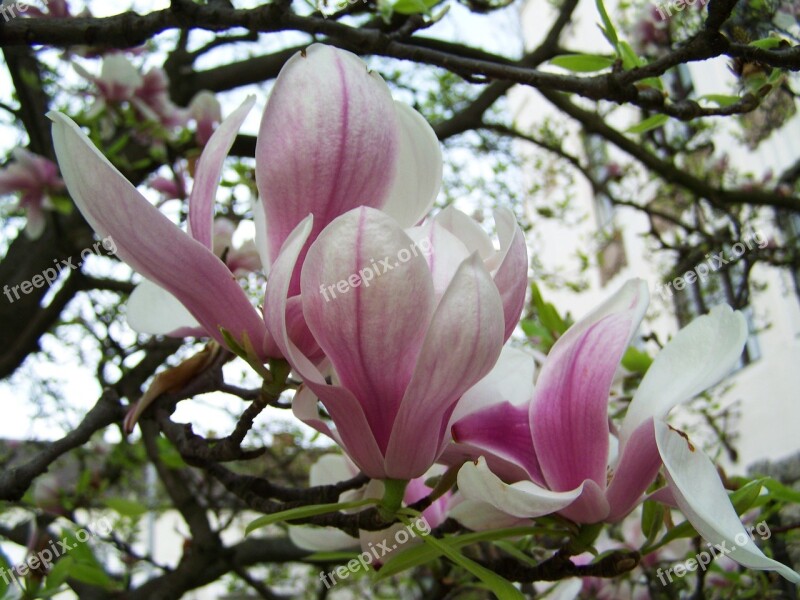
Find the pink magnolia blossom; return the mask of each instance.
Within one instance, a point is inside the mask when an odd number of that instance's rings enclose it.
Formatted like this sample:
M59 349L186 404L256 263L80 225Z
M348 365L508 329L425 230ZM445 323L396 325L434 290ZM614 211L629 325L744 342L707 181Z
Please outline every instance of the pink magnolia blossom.
M393 219L377 209L362 207L344 214L325 228L309 250L300 277L300 305L286 300L299 256L314 228L309 216L288 238L273 268L267 292L268 327L287 360L303 378L306 386L295 398L292 406L297 417L338 441L363 472L373 479L413 479L422 475L442 453L449 439L447 425L458 398L492 369L504 343L518 321L527 285L527 255L522 233L509 210L499 211L496 217L501 240L500 250L495 250L488 237L467 215L450 210L418 227L405 230ZM300 312L332 366L333 385L327 385L323 373L290 341L286 327ZM353 288L334 298L324 296L336 282L348 282ZM323 403L335 425L334 431L318 416L317 397Z
M62 190L65 185L58 175L58 166L48 159L30 152L23 148L18 148L12 151L13 162L0 170L0 195L9 194L19 194L19 208L26 211L27 221L25 232L29 238L36 239L41 236L45 226L44 209L50 207L47 196L50 192Z
M681 330L659 354L642 380L616 436L619 444L615 459L611 459L608 408L609 393L616 369L644 314L649 297L643 281L632 281L586 318L572 326L554 345L543 367L528 405L513 405L508 402L490 404L460 419L453 427L454 438L483 454L476 463L465 463L458 475L459 490L468 498L486 503L514 517L529 518L557 512L575 521L589 523L620 520L640 502L662 466L669 485L654 496L674 502L708 543L728 542L737 548L729 556L747 568L775 570L791 581L800 581L800 574L765 556L754 544L731 543L744 528L729 501L713 463L681 434L667 426L663 419L672 408L721 380L736 364L747 336L745 317L722 304ZM484 455L494 455L499 475L491 470ZM513 474L502 466L509 464L518 467ZM527 475L518 480L519 468Z
M199 146L203 146L208 142L214 130L222 120L222 111L220 103L214 95L207 91L201 91L193 97L188 108L190 118L194 120L196 124L196 140Z
M441 182L441 152L431 127L411 108L393 102L385 82L350 53L317 44L289 60L279 75L263 115L256 153L256 178L262 201L253 206L258 248L264 270L268 270L287 235L306 215L313 214L318 230L344 212L360 205L377 206L412 226L429 210ZM250 343L258 358L280 357L280 351L267 333L263 320L212 248L214 202L223 164L242 122L254 103L250 98L216 129L199 158L189 204L189 233L183 232L146 200L92 144L78 126L62 113L52 112L54 145L69 191L89 223L103 236L111 235L118 245L118 256L149 280L129 306L129 317L148 333L185 334L199 329L224 344L223 328L240 344ZM123 65L119 73L109 79L110 93L130 96L143 85L138 74ZM289 327L293 339L305 352L317 347L297 309L299 298L288 300L294 311ZM317 90L326 89L325 102L319 102Z
M97 89L96 93L97 101L90 111L91 114L99 114L110 104L130 103L142 117L149 121L159 123L165 127L170 128L184 124L187 119L187 112L172 103L169 96L169 82L166 74L161 68L153 68L143 74L135 67L125 55L117 53L104 56L100 76L95 76L76 64L75 70L82 76L93 83Z

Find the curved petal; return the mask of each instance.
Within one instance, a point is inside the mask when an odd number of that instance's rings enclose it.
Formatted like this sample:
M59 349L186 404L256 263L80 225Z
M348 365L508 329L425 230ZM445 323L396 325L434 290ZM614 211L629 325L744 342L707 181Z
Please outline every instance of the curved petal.
M483 261L490 259L496 252L491 239L475 220L453 206L449 205L436 215L433 220L450 232L463 242L470 253L477 251Z
M396 171L399 132L394 104L387 86L377 73L369 71L364 62L352 53L320 44L313 44L306 50L295 54L280 71L263 116L256 148L256 183L265 208L270 258L274 258L291 231L310 213L315 216L311 240L336 217L360 205L379 207L384 204Z
M605 495L605 489L593 480L587 479L581 485L581 493L577 499L568 506L561 510L559 514L578 523L596 523L606 520L610 511L610 507Z
M451 428L453 440L458 444L467 444L483 455L491 454L503 460L521 467L525 470L531 480L542 483L544 479L534 452L533 442L528 417L528 405L515 406L507 402L502 402L476 411L457 421Z
M410 236L426 260L432 277L435 296L437 305L449 285L462 262L469 257L469 253L461 241L433 220L421 226L407 229L406 233Z
M289 337L287 325L287 296L298 258L311 232L313 216L309 215L287 239L272 268L272 273L267 285L265 304L268 308L265 314L268 331L284 356L314 394L321 399L336 426L336 432L327 435L336 436L350 457L367 476L377 479L386 478L383 457L361 406L356 398L345 388L327 384L322 373L298 348ZM317 416L316 423L323 423Z
M752 540L739 519L726 493L718 473L713 464L701 450L695 448L681 433L671 429L663 422L655 421L656 440L664 463L667 478L679 507L700 535L711 544L725 544L728 551L727 556L745 567L762 570L774 570L793 583L800 584L800 574L788 567L765 556Z
M314 486L333 485L345 481L354 477L358 474L358 469L344 455L328 453L322 456L309 468L309 485Z
M227 345L220 331L222 327L240 342L246 334L257 349L261 346L266 330L263 321L227 268L211 251L182 231L146 200L92 144L79 127L65 115L52 111L47 115L52 119L54 145L62 173L71 195L89 224L102 236L111 236L117 248L117 255L138 272L161 286L181 301L208 333L223 345Z
M524 235L512 212L507 209L499 209L494 212L500 241L500 251L497 255L499 265L494 273L494 280L500 293L503 303L505 322L505 332L504 341L508 339L518 324L524 306L526 293L528 286L528 264L527 247Z
M622 444L640 424L650 418L662 418L676 405L691 398L719 381L731 371L740 357L747 338L748 330L744 315L724 304L714 307L709 314L698 317L678 332L658 354L645 375L629 407L620 432Z
M622 449L620 460L616 467L612 478L606 493L606 497L611 508L608 521L616 521L623 518L643 499L643 495L647 489L654 481L661 465L661 460L655 440L653 421L649 420L640 425L635 431Z
M432 319L410 383L406 390L395 421L386 455L387 471L399 478L411 478L422 475L443 451L446 440L448 422L457 401L463 393L489 372L497 360L501 351L503 326L502 305L496 288L477 254L473 254L459 269L441 300Z
M443 162L439 141L429 123L413 108L401 102L395 101L399 127L399 147L397 167L397 174L382 210L394 218L404 227L410 227L418 223L431 209L441 186L443 171Z
M508 515L519 518L532 518L557 512L568 506L580 496L583 490L583 485L574 490L562 492L554 492L527 481L510 484L506 484L490 471L484 458L480 458L476 463L469 462L462 466L457 476L459 491L469 500L475 500L487 503Z
M430 273L423 256L410 253L413 242L392 218L375 209L360 207L334 220L320 235L308 252L301 276L303 311L309 328L325 354L330 359L343 386L355 395L361 404L380 447L385 451L397 412L415 366L433 311L433 297ZM410 258L402 263L398 257L404 249Z
M315 552L331 552L341 550L357 549L359 546L359 540L333 527L289 526L288 531L289 537L293 544L299 548Z
M530 413L530 420L536 455L548 486L559 491L574 489L586 480L593 480L603 491L606 486L606 473L609 454L608 399L613 378L623 354L643 315L647 299L647 286L643 283L633 282L626 285L599 309L574 325L556 342L546 360L537 382Z
M189 209L189 227L192 237L211 250L215 198L225 160L240 128L255 102L255 96L250 96L233 113L226 118L212 135L198 160L194 182L188 203Z
M127 321L130 327L140 333L155 335L171 335L181 337L192 334L203 335L203 330L199 323L179 300L160 286L145 278L131 293L126 306Z

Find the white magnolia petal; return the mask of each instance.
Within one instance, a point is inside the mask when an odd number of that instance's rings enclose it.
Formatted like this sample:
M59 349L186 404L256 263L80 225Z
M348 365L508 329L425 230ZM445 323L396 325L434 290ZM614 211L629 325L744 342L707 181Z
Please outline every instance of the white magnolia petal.
M439 141L429 123L413 108L401 102L395 101L395 106L400 132L396 176L382 210L393 217L404 227L410 227L416 224L430 211L441 186L443 170L442 156Z
M135 287L127 302L127 320L130 327L140 333L155 335L178 335L186 330L195 329L202 332L202 327L180 301L163 288L147 279L143 279L141 283Z
M435 221L462 241L470 253L477 251L482 260L486 261L495 255L497 251L490 238L477 222L461 211L449 205L436 215Z
M529 481L523 481L512 484L506 484L490 471L485 459L481 457L476 463L469 462L462 466L458 474L458 488L467 499L483 501L512 516L523 518L532 518L553 513L565 508L581 495L584 486L565 492L554 492L541 487Z
M718 382L732 370L740 356L747 337L747 325L743 315L724 304L713 308L710 313L697 318L678 332L658 354L643 379L629 407L620 432L621 445L631 435L636 428L649 418L661 419L676 405L691 398Z
M333 485L352 478L358 474L358 470L356 466L343 455L330 453L322 456L311 466L309 473L309 484L312 486Z
M252 206L253 210L253 219L255 227L255 242L264 275L269 276L272 263L270 257L266 217L263 203L259 201L255 201Z
M717 471L710 459L700 450L695 448L681 433L671 429L663 422L657 420L655 424L657 442L668 480L679 508L698 532L707 542L728 549L727 556L745 567L762 570L774 570L790 581L800 584L800 575L787 566L765 556L750 537L733 508Z
M289 537L294 545L302 549L317 552L329 552L341 550L357 549L359 546L359 540L337 529L330 527L290 526L288 531Z

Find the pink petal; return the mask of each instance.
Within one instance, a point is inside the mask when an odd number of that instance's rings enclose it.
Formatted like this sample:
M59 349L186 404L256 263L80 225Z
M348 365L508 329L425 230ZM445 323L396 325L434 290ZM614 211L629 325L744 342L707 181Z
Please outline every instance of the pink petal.
M309 328L327 357L331 360L343 386L352 392L361 404L380 447L386 450L395 417L416 363L433 310L432 286L427 264L420 253L412 254L413 242L393 219L378 210L363 207L349 212L333 221L321 234L309 250L303 267L301 283L303 310Z
M298 258L311 232L313 218L310 214L287 239L273 266L267 287L265 304L268 308L265 314L269 332L283 354L314 394L321 399L336 426L336 434L347 453L363 472L372 478L381 479L386 477L382 453L375 440L364 412L355 396L346 389L339 386L328 385L319 369L302 353L289 337L287 325L287 296ZM303 415L309 414L306 406ZM317 418L317 427L322 422ZM329 435L335 435L329 429Z
M238 109L225 119L211 137L204 149L197 163L195 179L189 200L189 226L192 237L208 248L212 250L212 231L213 227L215 198L225 160L244 120L255 102L255 96L249 96Z
M498 288L503 302L505 321L505 331L504 340L508 340L519 322L524 305L528 282L527 274L528 268L527 246L523 233L511 211L507 209L498 209L495 213L495 219L497 226L501 247L498 257L500 263L494 275L494 281Z
M463 262L441 300L432 319L410 383L406 391L395 420L386 454L387 471L397 478L412 478L423 474L444 450L449 419L459 397L492 369L501 352L503 327L502 306L497 290L477 254Z
M225 265L209 250L182 231L146 200L92 144L76 124L63 114L51 110L48 116L53 120L54 145L61 169L72 197L88 222L100 236L112 236L118 256L141 274L158 284L180 300L210 335L225 344L219 328L224 328L240 342L245 334L258 349L266 333L265 324Z
M385 203L396 171L399 132L395 107L387 86L377 73L370 72L362 61L352 53L318 43L288 60L278 77L263 116L256 151L256 180L266 213L270 257L274 258L289 233L310 213L315 217L311 241L334 218L360 205L379 207Z
M616 521L621 519L643 500L643 495L649 486L654 482L661 465L661 461L654 434L652 418L639 426L621 449L621 458L614 470L614 474L606 493L611 509L608 520Z
M530 414L535 450L545 478L550 488L559 491L575 489L586 480L593 480L601 490L605 490L607 462L609 457L608 398L614 374L646 307L647 287L635 282L626 285L599 310L576 324L556 342L546 360L536 386Z
M515 406L507 402L503 402L478 410L459 420L452 427L452 435L455 443L469 445L472 451L484 456L490 454L502 460L525 469L530 479L540 484L545 482L534 452L533 442L528 417L529 408L527 405ZM492 464L494 473L502 475Z

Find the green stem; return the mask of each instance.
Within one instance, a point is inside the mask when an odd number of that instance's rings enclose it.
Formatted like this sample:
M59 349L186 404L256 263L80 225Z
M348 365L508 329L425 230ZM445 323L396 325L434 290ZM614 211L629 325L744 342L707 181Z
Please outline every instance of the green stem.
M383 480L384 486L384 495L378 507L385 519L394 519L397 512L402 506L405 490L408 484L408 480L386 479Z

